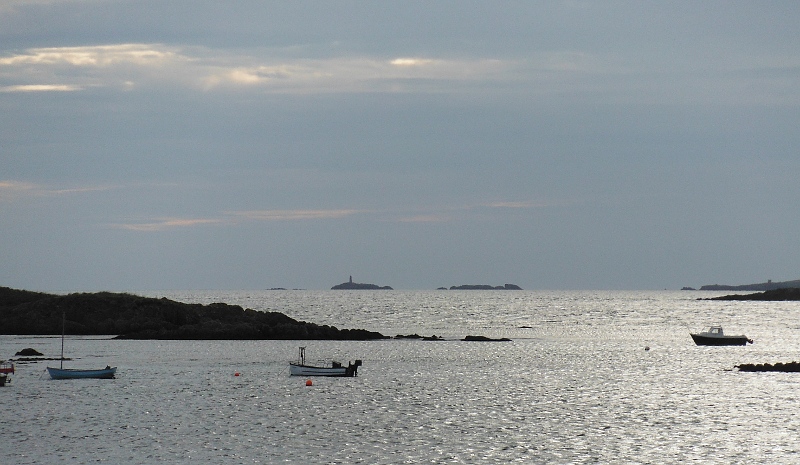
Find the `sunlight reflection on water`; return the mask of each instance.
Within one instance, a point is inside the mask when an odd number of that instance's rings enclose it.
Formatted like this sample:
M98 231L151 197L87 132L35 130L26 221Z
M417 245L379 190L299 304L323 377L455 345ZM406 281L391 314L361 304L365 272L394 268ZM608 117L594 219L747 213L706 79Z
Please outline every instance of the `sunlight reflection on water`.
M119 366L117 380L51 381L44 374L45 363L20 364L11 384L0 390L4 463L278 463L665 463L792 462L800 450L796 410L800 380L796 374L737 372L731 368L738 363L800 360L797 329L786 324L800 308L796 303L723 303L694 300L696 293L650 292L466 293L400 292L382 293L274 292L166 295L184 301L224 301L254 308L278 310L303 320L343 327L361 327L389 334L434 333L457 339L469 333L513 337L509 343L432 342L397 340L364 342L304 341L310 358L364 359L357 379L316 379L310 388L303 379L288 376L287 361L296 357L298 341L118 341L99 338L69 338L66 347L76 366L111 363ZM757 342L749 347L707 348L694 346L687 332L720 319L733 330L745 332ZM6 359L24 347L34 347L47 355L58 354L61 339L0 336L0 354Z

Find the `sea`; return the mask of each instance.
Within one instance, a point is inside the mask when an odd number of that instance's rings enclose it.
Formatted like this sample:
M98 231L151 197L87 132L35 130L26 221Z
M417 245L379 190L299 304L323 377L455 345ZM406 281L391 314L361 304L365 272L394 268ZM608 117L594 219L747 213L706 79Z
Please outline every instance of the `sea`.
M149 291L136 294L194 303L222 302L265 311L278 311L299 320L345 328L367 329L389 335L439 336L441 341L394 339L370 341L139 341L67 336L64 349L69 368L118 366L116 380L50 380L44 367L60 362L19 362L9 384L0 389L0 463L5 464L401 464L530 464L800 463L800 373L739 373L737 364L800 361L800 302L698 301L726 293L702 291L279 291ZM288 362L296 359L300 345L306 347L307 362L364 360L356 378L306 378L289 376ZM29 346L49 357L60 356L61 337L0 336L0 358L8 359ZM755 342L745 347L697 347L689 333L720 323L728 334L745 334ZM512 339L505 342L462 341L468 335Z

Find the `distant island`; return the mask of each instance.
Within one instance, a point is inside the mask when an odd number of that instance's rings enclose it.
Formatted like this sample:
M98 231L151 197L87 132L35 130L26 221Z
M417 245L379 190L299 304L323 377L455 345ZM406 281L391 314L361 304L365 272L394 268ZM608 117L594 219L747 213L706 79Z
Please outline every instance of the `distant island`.
M522 290L522 288L514 284L507 284L503 285L496 286L486 285L468 285L452 286L448 289L453 290Z
M115 335L119 339L200 340L365 340L386 339L382 334L361 329L337 329L336 327L298 321L278 312L262 312L223 303L214 303L207 305L182 303L163 298L148 298L125 293L98 292L55 295L0 287L0 335L61 335L63 320L66 334L75 335Z
M349 281L344 283L333 286L330 290L393 290L393 288L389 286L379 286L374 284L366 283L354 283L351 275Z
M700 290L719 291L765 291L788 288L800 288L800 280L796 280L779 282L774 282L771 280L766 281L768 282L763 283L739 285L719 285L721 284L705 285L701 286Z
M780 288L777 289L766 291L760 293L731 295L702 299L697 300L711 300L734 301L800 301L800 288Z

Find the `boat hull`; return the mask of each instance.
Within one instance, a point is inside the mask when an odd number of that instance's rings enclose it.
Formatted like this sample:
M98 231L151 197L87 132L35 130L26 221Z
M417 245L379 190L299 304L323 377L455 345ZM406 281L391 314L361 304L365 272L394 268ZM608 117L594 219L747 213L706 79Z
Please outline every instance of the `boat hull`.
M63 369L47 367L47 369L52 379L81 379L85 378L106 379L113 379L117 368L115 367L100 369Z
M295 364L293 362L290 366L290 372L291 376L316 376L339 377L352 377L356 375L356 370L345 367L319 367Z
M699 334L690 334L696 345L701 346L743 346L750 342L752 342L745 336L706 336Z

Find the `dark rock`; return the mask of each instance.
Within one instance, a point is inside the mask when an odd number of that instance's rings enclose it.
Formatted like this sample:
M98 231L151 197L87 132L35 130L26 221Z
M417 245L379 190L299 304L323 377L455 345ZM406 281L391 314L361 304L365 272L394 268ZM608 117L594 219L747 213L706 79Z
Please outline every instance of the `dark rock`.
M695 288L686 286L687 287L682 287L681 290L688 290L692 291L696 290Z
M491 338L484 336L477 336L467 335L462 341L468 341L491 342L508 342L512 340L508 338Z
M353 281L351 276L349 281L332 287L331 290L394 290L389 286L379 286L374 284L366 283L357 283Z
M793 361L794 362L784 363L779 362L775 364L763 363L765 364L743 364L734 366L740 370L738 371L751 372L800 372L800 363Z
M449 290L522 290L522 288L514 284L506 284L501 286L481 285L469 285L451 286Z
M374 284L366 283L341 283L343 284L336 285L331 288L333 290L393 290L393 288L389 286L379 286Z
M262 312L222 303L206 305L181 303L164 298L147 298L124 293L80 293L65 295L36 294L0 288L0 334L29 335L61 335L63 314L66 333L76 335L118 335L119 339L230 340L294 339L303 340L369 340L387 338L379 333L358 329L337 329L336 327L298 321L278 312Z
M796 280L779 282L774 282L770 280L768 282L762 283L739 285L719 285L721 284L705 285L701 286L700 290L723 291L766 291L787 288L800 288L800 280Z
M42 356L43 354L39 352L32 348L27 348L22 350L15 353L15 356Z
M796 301L800 300L800 288L782 288L753 294L731 295L702 299L697 300L712 300L735 301Z

